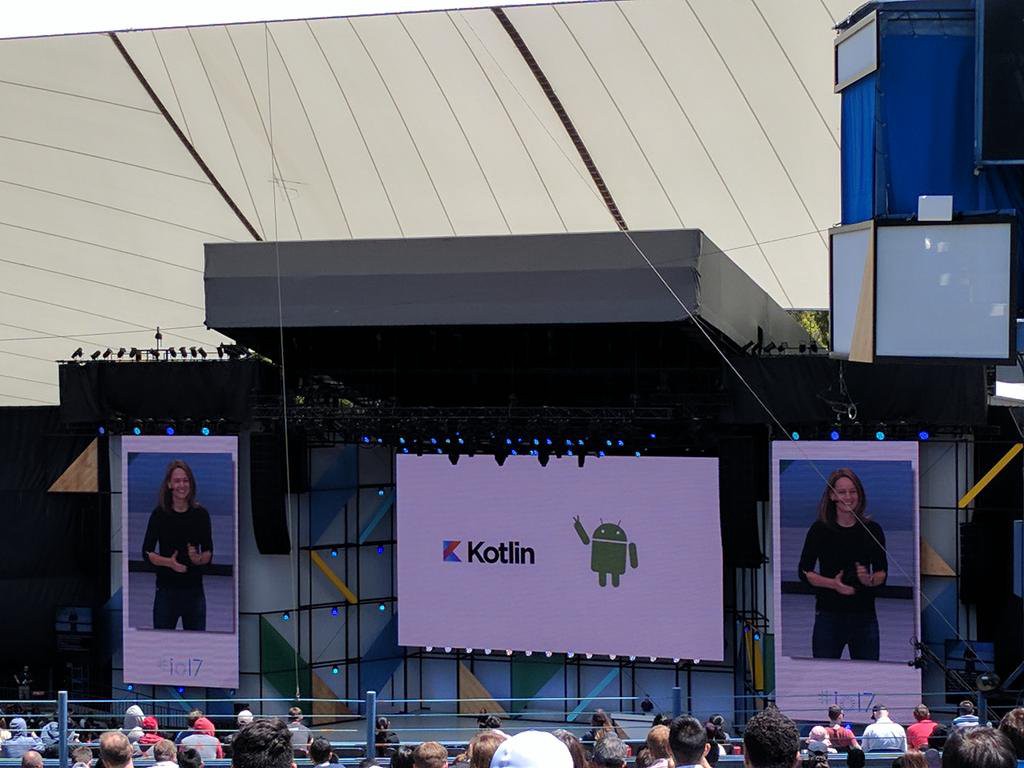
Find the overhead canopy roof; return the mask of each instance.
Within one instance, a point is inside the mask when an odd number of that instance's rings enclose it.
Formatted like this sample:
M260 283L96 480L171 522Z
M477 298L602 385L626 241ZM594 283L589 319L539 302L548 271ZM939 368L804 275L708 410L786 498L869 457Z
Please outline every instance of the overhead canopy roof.
M521 48L493 12L486 10L118 33L87 35L0 41L0 403L56 402L56 360L74 351L149 345L158 324L167 343L214 345L224 338L203 328L202 245L217 242L613 231L617 227L597 184L523 53L527 48L561 104L627 226L632 229L700 228L783 307L827 305L825 230L838 219L838 102L832 91L832 25L856 4L842 0L731 3L718 0L640 0L507 9Z

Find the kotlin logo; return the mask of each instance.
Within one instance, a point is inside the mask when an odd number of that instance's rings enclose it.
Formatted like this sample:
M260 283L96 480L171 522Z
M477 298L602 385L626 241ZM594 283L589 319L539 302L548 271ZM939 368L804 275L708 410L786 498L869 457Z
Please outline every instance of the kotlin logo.
M443 540L443 561L448 562L462 562L456 551L462 540Z

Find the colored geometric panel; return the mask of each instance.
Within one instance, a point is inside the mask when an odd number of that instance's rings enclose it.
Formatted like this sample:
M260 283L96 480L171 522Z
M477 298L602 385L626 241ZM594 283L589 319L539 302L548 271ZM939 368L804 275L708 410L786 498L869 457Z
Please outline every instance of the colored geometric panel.
M442 553L443 561L448 562L462 562L456 552L457 547L461 544L461 540L444 540L443 542Z
M341 694L331 688L330 677L336 677L340 682L341 676L332 676L328 670L324 676L324 669L313 670L312 681L313 701L312 705L313 725L337 722L342 715L349 715L353 713L348 706L337 700Z
M319 544L324 534L337 519L342 515L347 504L356 491L355 487L346 489L324 490L312 490L309 495L309 526L310 524L309 539L311 545Z
M394 503L394 492L392 491L381 501L370 520L360 533L358 540L358 544L363 544L369 539L370 535L377 526L384 518Z
M360 691L381 691L397 670L403 659L403 652L398 643L397 630L397 616L393 614L388 623L363 655L359 665L360 683Z
M956 576L956 572L935 550L923 537L920 542L920 571L922 576L944 576L949 577Z
M466 715L476 715L483 712L496 714L503 717L507 714L502 707L494 700L491 694L487 689L465 664L459 661L459 714Z
M927 604L922 599L922 614L921 618L922 634L922 640L929 644L940 644L946 639L955 637L957 632L953 629L957 624L957 611L956 586L955 581L942 582L930 580L922 586L928 598Z
M336 575L330 567L316 551L310 551L310 558L311 560L341 593L349 603L355 604L359 601L356 596L344 582L341 578Z
M287 639L282 636L265 616L260 616L261 655L260 665L264 679L274 687L282 697L290 697L295 694L296 682L298 682L300 698L310 698L312 688L311 681L311 671L308 663L300 655L296 653Z
M511 699L509 709L514 712L522 711L526 705L552 678L556 674L562 671L564 662L561 656L544 657L540 658L513 656L511 667Z
M331 490L355 488L358 484L358 448L354 445L346 445L329 448L313 449L310 455L311 490Z
M1023 443L1017 443L1010 448L996 463L958 502L958 507L962 509L966 507L1007 465L1024 447Z
M50 487L48 491L52 493L97 493L99 489L98 464L98 444L95 437L87 447Z
M586 710L594 699L598 697L619 675L619 668L613 668L594 686L584 699L583 698L567 717L568 722L574 722L580 714Z

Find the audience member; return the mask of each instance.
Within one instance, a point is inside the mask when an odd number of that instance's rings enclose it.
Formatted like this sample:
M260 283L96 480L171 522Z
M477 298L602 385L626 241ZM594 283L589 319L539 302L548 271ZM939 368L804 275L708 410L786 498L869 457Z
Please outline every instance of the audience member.
M592 714L590 722L592 728L584 737L582 741L595 742L607 734L615 734L614 721L604 710L599 708Z
M913 750L905 753L894 759L891 764L891 768L927 768L927 762L924 756L920 751Z
M43 749L42 753L44 758L59 758L59 745L60 739L59 726L55 715L51 715L46 723L42 728L39 735L40 742L42 743ZM71 741L72 734L69 734L69 741Z
M549 733L531 730L518 733L502 742L492 758L491 768L573 768L573 760L568 748L558 739ZM418 761L415 768L444 768L444 764L426 766L421 766Z
M720 751L709 744L709 749L702 759L702 768L715 768L718 764L719 760L721 756Z
M375 758L371 757L367 757L360 761L357 768L372 768L380 765Z
M80 745L71 750L70 755L73 764L72 768L90 768L92 762L93 756L92 750L88 746Z
M907 741L907 750L921 750L928 742L928 738L938 724L930 718L930 711L928 707L922 703L914 708L913 713L916 722L906 729Z
M866 756L863 750L859 747L851 747L847 753L847 768L864 768L866 761Z
M386 717L377 717L375 725L375 741L376 755L382 757L388 757L393 754L400 742L398 735L394 732L390 730L390 720Z
M824 754L837 753L837 749L832 746L830 740L827 727L818 725L811 728L807 742L807 750L809 754L819 753Z
M178 734L178 741L180 745L197 749L204 761L220 758L224 756L222 745L215 735L215 728L212 722L199 710L193 710L187 718L191 729Z
M475 735L470 741L467 750L468 761L470 768L489 768L494 754L498 747L507 737L498 730L494 729L484 731Z
M422 743L415 748L413 752L413 760L414 768L447 768L447 762L448 754L447 750L444 746L437 742L430 741Z
M979 718L975 711L975 706L973 702L969 700L962 700L958 706L958 716L952 722L953 729L972 728L980 725Z
M259 719L245 725L238 731L233 742L232 768L294 768L294 752L292 744L293 734L286 723L277 719Z
M1018 707L1009 712L1002 718L998 729L1008 737L1014 749L1018 761L1024 761L1024 708Z
M861 738L861 746L865 752L889 751L894 752L904 752L907 748L907 742L906 733L902 726L891 720L887 707L876 704L872 709L871 717L875 721L866 727Z
M658 725L651 728L646 738L646 743L649 768L673 768L672 751L670 745L670 728L665 725Z
M827 728L830 745L839 752L846 752L851 748L860 748L852 730L846 727L843 723L844 712L842 707L834 705L829 707L828 712L829 724Z
M167 739L161 739L152 745L152 756L155 762L153 768L178 768L177 759L177 747L173 742Z
M295 757L304 757L307 755L308 747L311 736L309 729L303 722L303 712L299 707L293 706L288 710L289 719L288 728L292 735L292 744Z
M138 748L143 754L147 754L152 747L164 738L158 732L159 724L156 716L145 716L140 723L143 730L143 734L139 739L137 743Z
M413 749L407 746L400 746L391 757L391 768L414 768Z
M41 754L34 750L29 750L22 755L20 764L21 768L43 768L43 758Z
M683 768L687 766L702 766L702 762L710 748L706 735L706 730L699 720L691 716L684 715L674 719L669 730L668 744L677 768Z
M798 731L793 721L780 712L776 707L770 707L753 716L746 726L743 739L744 749L744 765L748 768L794 768L799 761L800 739Z
M132 768L133 764L132 757L134 749L128 735L122 732L114 731L108 731L101 735L99 741L99 760L104 768Z
M928 748L941 751L944 747L949 735L948 729L944 726L940 724L934 728L928 738Z
M308 750L311 763L317 768L323 768L330 765L330 759L332 752L332 748L330 743L326 738L320 737L314 737L310 743Z
M1012 744L1006 735L994 728L978 726L964 726L958 728L949 736L942 754L942 768L1016 768L1017 762Z
M239 711L236 717L236 729L239 728L253 720L253 713L247 708ZM231 745L234 739L235 731L226 734L220 739L224 756L230 758L231 754Z
M591 758L591 763L594 768L625 768L629 753L627 745L614 734L606 735L595 742Z
M186 747L179 750L177 757L178 768L203 768L205 764L200 753L197 749L190 747Z
M3 757L14 758L19 758L30 750L42 753L43 749L42 742L33 734L29 732L24 717L13 717L10 722L11 737L4 741L0 751Z
M139 705L133 704L127 708L123 719L122 732L128 739L130 743L134 744L139 741L144 732L141 724L145 714Z
M583 746L581 742L575 735L564 729L558 729L552 734L567 747L572 758L573 768L589 768L589 762Z
M706 733L708 742L715 745L720 754L723 756L728 753L725 746L728 743L729 735L725 729L725 718L720 714L713 714L705 724Z

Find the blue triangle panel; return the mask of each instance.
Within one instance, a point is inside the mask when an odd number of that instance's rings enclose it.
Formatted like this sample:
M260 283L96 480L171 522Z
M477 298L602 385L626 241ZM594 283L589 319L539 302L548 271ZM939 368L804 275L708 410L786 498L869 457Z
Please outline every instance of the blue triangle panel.
M353 496L356 490L354 486L346 489L323 491L312 490L309 494L309 538L310 545L317 545L328 530L333 522L342 515L346 504ZM334 537L336 541L344 538L343 533L339 531L339 535Z
M310 453L310 486L312 490L333 490L347 488L354 488L358 483L358 448L354 445L345 445L328 448L315 448Z
M402 663L403 655L397 639L397 616L393 615L388 623L377 637L363 656L359 669L361 690L381 691Z

